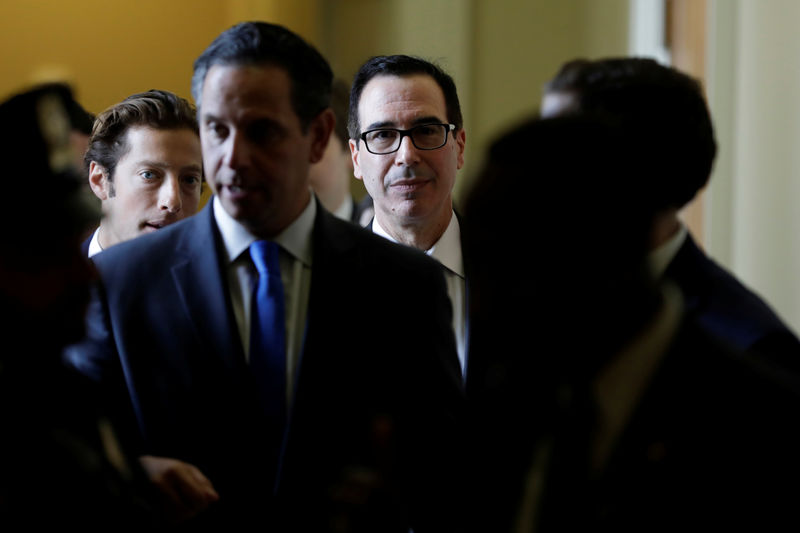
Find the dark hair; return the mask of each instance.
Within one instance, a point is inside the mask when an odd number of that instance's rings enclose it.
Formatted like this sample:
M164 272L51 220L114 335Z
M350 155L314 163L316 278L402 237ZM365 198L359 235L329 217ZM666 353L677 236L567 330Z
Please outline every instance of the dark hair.
M316 49L294 33L282 26L263 22L245 22L234 26L218 36L195 61L192 82L192 94L199 109L202 98L202 87L209 69L215 65L237 66L254 65L271 65L285 69L292 83L291 94L292 105L304 131L318 114L329 106L331 92L332 72L326 60Z
M92 161L102 166L108 173L109 181L113 178L114 171L119 160L129 149L126 133L131 128L137 126L145 126L160 130L167 129L188 129L199 135L196 112L191 103L171 92L159 90L151 90L146 92L132 95L121 102L110 107L98 115L94 123L87 151L84 158L87 169Z
M93 204L88 203L81 189L84 180L73 166L74 158L69 140L69 132L72 127L68 111L73 102L71 90L50 84L16 94L0 104L0 148L8 175L15 177L6 183L5 192L9 198L20 198L35 188L37 208L36 215L31 217L30 208L25 202L11 201L0 212L0 234L3 240L3 258L46 257L53 253L55 246L64 236L74 234L96 225L100 213Z
M660 208L670 207L681 208L708 182L717 150L711 118L700 83L684 73L646 58L611 58L593 61L581 59L566 63L546 86L544 91L565 93L573 99L574 113L601 113L617 120L632 132L636 141L631 149L642 150L650 155L648 165L641 173L658 179L661 191L657 199L661 204Z
M381 75L398 76L427 75L433 78L441 89L444 95L446 106L447 120L459 129L463 128L463 120L455 84L451 76L438 66L421 58L404 55L392 55L390 56L376 56L371 58L363 64L355 76L351 89L348 128L350 138L357 140L361 132L358 111L358 107L362 92L367 83L373 78Z

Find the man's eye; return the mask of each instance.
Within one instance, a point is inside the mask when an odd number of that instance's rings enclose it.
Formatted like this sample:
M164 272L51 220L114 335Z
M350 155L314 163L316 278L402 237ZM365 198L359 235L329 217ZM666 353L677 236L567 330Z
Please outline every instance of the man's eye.
M398 133L392 130L376 130L369 133L366 140L373 142L391 142L397 137Z
M156 174L150 171L146 170L140 173L140 176L144 178L146 180L150 180L156 178Z
M277 124L271 121L263 120L265 121L257 121L249 125L246 130L248 139L256 143L274 142L282 138L284 133L282 128Z
M183 177L183 182L192 185L194 185L201 182L200 177L191 175L189 175Z
M223 139L227 137L228 133L228 129L223 125L215 122L208 124L206 129L214 136L219 139Z

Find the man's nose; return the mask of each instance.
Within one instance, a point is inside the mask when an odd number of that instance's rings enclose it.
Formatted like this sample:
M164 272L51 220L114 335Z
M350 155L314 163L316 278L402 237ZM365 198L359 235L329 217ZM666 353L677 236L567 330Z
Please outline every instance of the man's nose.
M399 148L395 153L395 163L399 165L411 166L419 162L419 151L413 143L410 136L406 135L401 139Z
M225 148L225 164L230 168L234 170L239 170L249 165L250 155L249 145L246 139L238 132L233 132L227 140Z
M170 213L177 213L182 209L182 204L180 190L180 180L178 176L170 175L162 184L159 193L159 208Z

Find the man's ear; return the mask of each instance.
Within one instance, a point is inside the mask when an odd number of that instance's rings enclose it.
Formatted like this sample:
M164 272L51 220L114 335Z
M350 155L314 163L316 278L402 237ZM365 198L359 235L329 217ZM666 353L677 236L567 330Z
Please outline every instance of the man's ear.
M109 198L109 183L106 169L95 161L91 161L89 168L89 184L94 194L102 201L103 201Z
M363 180L363 176L361 172L359 163L358 159L359 157L358 140L350 139L349 144L351 154L352 168L354 176L359 180Z
M455 138L457 146L457 169L461 169L464 164L464 152L466 140L466 134L463 127L455 133Z
M311 144L310 163L314 164L321 160L324 154L335 124L335 116L332 110L328 108L315 117L312 121L309 127L309 132L311 136Z

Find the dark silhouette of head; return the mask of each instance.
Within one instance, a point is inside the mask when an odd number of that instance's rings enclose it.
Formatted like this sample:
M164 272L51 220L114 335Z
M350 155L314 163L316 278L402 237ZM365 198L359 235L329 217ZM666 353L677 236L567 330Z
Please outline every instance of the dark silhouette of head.
M544 120L534 119L509 130L492 144L485 163L465 201L462 232L470 293L471 347L490 346L500 369L537 367L525 375L553 376L576 371L592 373L646 322L658 306L659 297L646 266L647 241L654 213L645 197L651 194L647 182L638 178L636 159L625 154L628 137L626 131L601 119L585 117L568 117ZM477 370L475 375L486 376L493 372ZM539 356L524 347L535 345ZM503 361L503 353L509 354L513 362ZM503 260L484 259L496 257L501 251Z
M631 138L630 152L641 152L643 165L639 172L642 179L650 179L658 190L655 200L659 209L671 208L680 209L690 201L708 182L717 150L711 118L702 89L698 81L676 69L662 65L651 59L637 58L612 58L592 61L581 59L566 63L546 86L542 109L543 116L586 113L601 114L616 121L629 130Z

